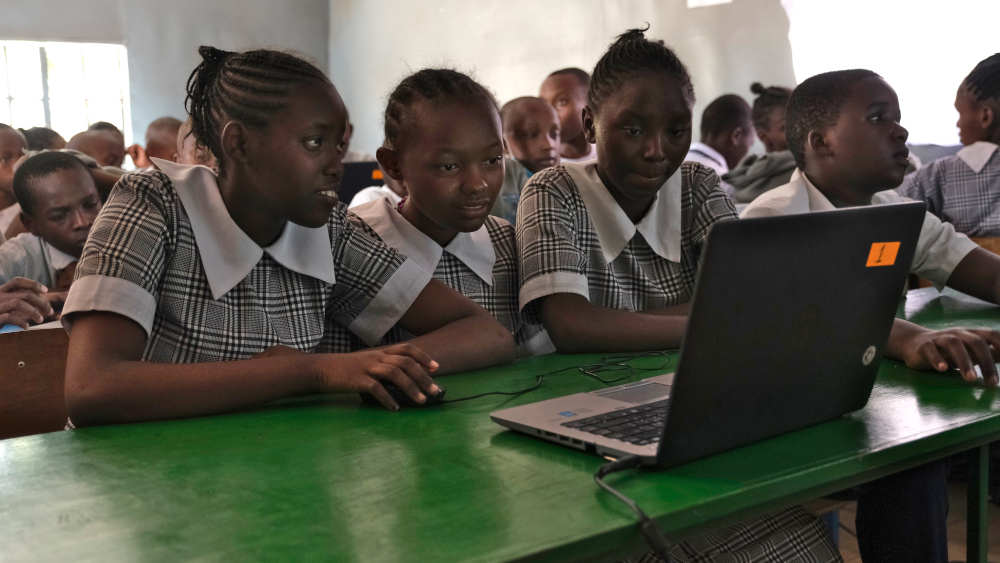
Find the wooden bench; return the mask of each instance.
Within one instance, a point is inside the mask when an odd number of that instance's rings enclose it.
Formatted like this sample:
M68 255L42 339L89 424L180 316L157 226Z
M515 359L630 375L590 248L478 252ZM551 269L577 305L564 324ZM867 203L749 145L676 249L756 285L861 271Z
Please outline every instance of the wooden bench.
M64 428L67 418L64 396L64 378L68 345L68 334L60 328L0 334L0 439L59 430Z

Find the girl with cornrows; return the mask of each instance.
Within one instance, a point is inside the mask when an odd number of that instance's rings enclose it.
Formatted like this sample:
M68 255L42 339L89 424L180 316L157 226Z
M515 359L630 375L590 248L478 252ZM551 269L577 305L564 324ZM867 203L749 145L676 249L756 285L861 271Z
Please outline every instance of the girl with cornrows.
M751 91L758 96L753 101L751 115L755 131L765 148L766 153L762 155L751 154L745 158L722 178L733 187L732 199L738 203L748 203L761 194L788 182L795 167L795 161L789 150L785 134L785 109L791 93L790 89L778 86L764 87L759 81L751 84Z
M66 401L74 424L93 424L203 415L237 409L296 394L339 391L367 391L390 410L399 407L380 382L391 382L419 403L439 390L430 375L489 365L511 358L514 351L512 335L480 307L433 279L423 269L352 225L334 195L341 176L347 112L335 87L319 69L296 56L268 50L235 53L202 46L202 60L188 80L186 106L192 117L193 134L218 158L219 176L206 167L157 162L158 170L125 176L116 186L95 223L76 270L77 277L62 316L71 332L66 377ZM357 338L374 345L396 323L418 337L406 344L345 354Z
M518 210L516 235L521 258L520 307L540 317L559 352L678 349L684 331L701 248L713 223L737 219L733 205L720 189L718 176L706 166L683 161L690 145L694 92L688 72L676 55L659 41L646 40L643 30L631 30L620 36L600 59L593 72L583 119L588 141L596 144L597 162L582 164L568 163L535 173L524 189ZM840 557L818 520L799 507L794 507L692 537L675 545L669 554L672 561L837 561Z
M398 206L383 199L352 209L364 229L370 229L388 244L422 265L437 279L481 305L512 332L523 354L551 353L552 345L539 323L526 321L518 309L518 259L513 226L503 218L489 215L505 178L504 146L499 111L493 94L466 74L448 69L424 69L405 78L390 95L385 114L385 144L376 154L383 169L404 187L408 195ZM390 342L406 338L399 330L390 333Z

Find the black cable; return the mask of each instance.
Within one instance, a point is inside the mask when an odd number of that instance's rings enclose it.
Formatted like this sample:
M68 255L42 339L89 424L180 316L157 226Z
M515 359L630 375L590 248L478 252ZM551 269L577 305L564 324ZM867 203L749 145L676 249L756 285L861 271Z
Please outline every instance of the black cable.
M544 382L545 377L568 371L577 371L602 383L608 385L626 380L636 371L662 371L668 369L670 362L669 358L660 366L649 368L633 367L627 363L636 359L645 357L666 356L667 351L655 351L634 354L602 357L600 363L566 367L536 375L536 380L532 385L515 391L491 391L469 396L443 400L442 403L453 403L481 398L493 395L516 397L538 389ZM604 378L597 374L605 371L627 371L625 375L615 378Z
M597 485L614 496L629 507L636 515L639 521L638 526L640 533L655 554L665 562L670 563L669 552L671 546L669 541L661 534L655 522L646 515L635 501L604 482L603 478L612 473L638 467L641 463L641 459L637 456L628 456L602 465L593 476Z

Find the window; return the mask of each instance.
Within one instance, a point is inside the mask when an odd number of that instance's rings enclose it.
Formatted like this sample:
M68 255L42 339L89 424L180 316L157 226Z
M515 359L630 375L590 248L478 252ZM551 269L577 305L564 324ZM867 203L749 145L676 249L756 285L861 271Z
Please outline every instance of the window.
M92 122L105 121L115 124L124 132L126 144L131 142L131 116L129 98L127 58L126 49L121 45L82 43L12 41L0 41L0 93L4 98L0 103L0 122L23 128L45 126L55 130L68 140L73 134L85 130Z
M820 72L852 68L867 68L883 76L896 92L900 102L903 126L910 131L909 143L951 145L958 144L957 117L953 104L959 84L978 62L997 51L996 21L1000 21L1000 3L995 0L951 0L947 2L914 2L910 0L837 0L781 0L789 19L789 34L796 80L801 81Z

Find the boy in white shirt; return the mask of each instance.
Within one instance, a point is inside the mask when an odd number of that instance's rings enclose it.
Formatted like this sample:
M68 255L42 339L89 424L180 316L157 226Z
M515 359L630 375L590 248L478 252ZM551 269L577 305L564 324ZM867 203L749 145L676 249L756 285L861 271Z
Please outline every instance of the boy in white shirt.
M588 162L596 159L595 145L589 142L586 138L583 125L582 112L587 103L587 95L590 83L590 75L582 69L571 67L554 71L548 75L541 85L539 96L550 104L556 110L560 122L561 142L559 151L563 162Z
M20 165L14 177L14 190L21 204L21 219L28 231L13 238L0 245L0 284L19 278L26 278L40 283L49 290L45 296L49 302L62 302L69 287L75 266L101 204L95 183L89 171L77 158L66 152L47 151L28 158Z
M692 143L685 160L700 163L714 170L720 178L734 168L745 157L754 141L754 129L751 119L751 108L743 98L735 94L726 94L715 99L704 110L700 127L701 141ZM724 192L731 194L734 189L727 183L721 181L720 185Z

